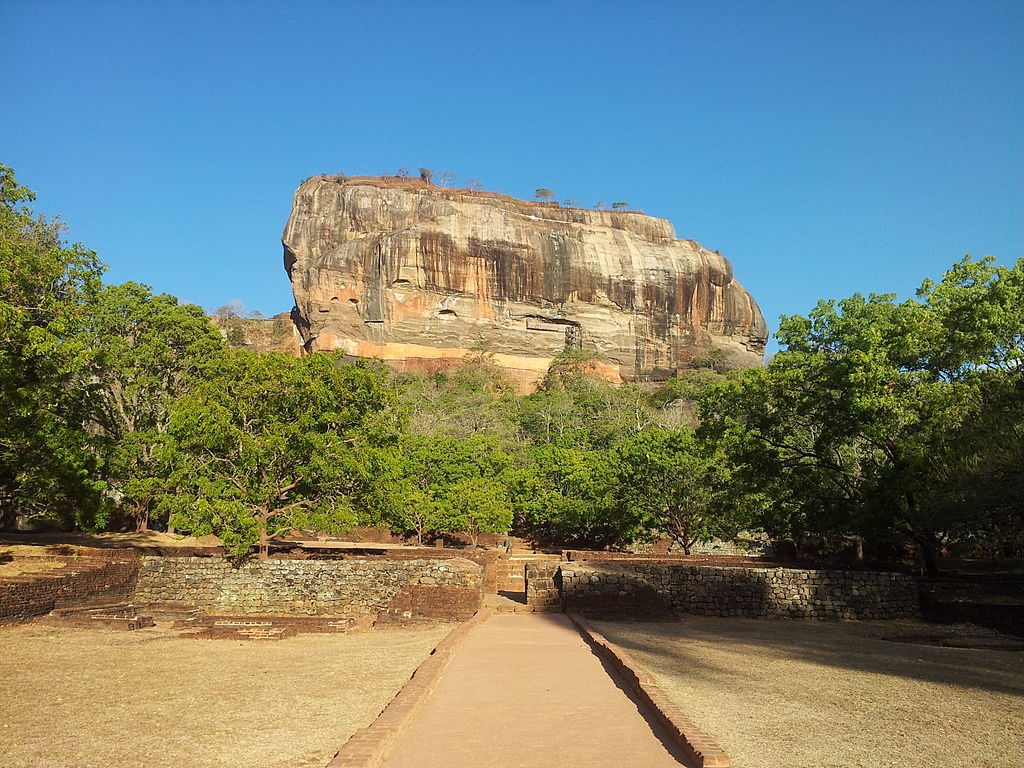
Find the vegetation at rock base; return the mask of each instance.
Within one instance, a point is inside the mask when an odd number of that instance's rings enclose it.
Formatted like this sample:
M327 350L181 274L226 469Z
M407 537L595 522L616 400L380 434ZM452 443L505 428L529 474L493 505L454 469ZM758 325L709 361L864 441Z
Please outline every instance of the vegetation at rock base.
M366 497L368 480L359 453L393 442L397 436L398 418L392 407L393 396L381 367L370 364L339 365L332 357L317 355L297 358L271 353L256 355L235 351L225 354L205 378L177 401L170 417L171 452L166 502L177 523L193 532L218 534L227 545L242 551L255 541L265 556L270 539L292 528L309 528L336 533L356 520L355 507Z
M912 300L882 294L819 302L806 316L783 317L777 335L782 349L765 369L725 372L712 354L661 387L609 384L591 375L595 360L581 349L567 349L552 365L535 393L520 396L480 351L455 369L429 377L392 373L374 362L345 363L329 353L297 358L227 349L230 324L217 326L198 309L134 283L103 284L103 266L91 250L64 242L60 220L36 216L27 206L34 196L0 165L0 528L28 518L48 518L69 529L172 527L191 533L217 533L234 552L267 551L270 539L291 528L337 533L356 523L391 527L421 541L444 532L517 532L540 541L613 547L667 533L687 552L695 543L746 531L836 550L852 540L868 558L894 557L913 545L930 571L942 550L1013 555L1024 554L1024 259L1009 267L966 256L937 281L925 281Z

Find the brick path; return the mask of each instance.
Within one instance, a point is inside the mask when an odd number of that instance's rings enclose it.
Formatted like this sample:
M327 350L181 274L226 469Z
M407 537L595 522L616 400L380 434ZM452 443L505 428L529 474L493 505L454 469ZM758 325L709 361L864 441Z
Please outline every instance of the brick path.
M454 655L434 692L399 739L385 768L528 768L557 765L561 768L656 768L685 765L673 745L656 735L632 699L617 682L563 614L496 614L474 630Z

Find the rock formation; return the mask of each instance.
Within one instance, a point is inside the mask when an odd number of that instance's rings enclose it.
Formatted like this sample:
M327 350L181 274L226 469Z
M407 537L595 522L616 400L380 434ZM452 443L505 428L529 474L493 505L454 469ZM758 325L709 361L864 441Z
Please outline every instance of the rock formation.
M269 318L261 318L214 315L210 317L212 323L219 329L229 346L256 352L277 352L299 357L302 353L302 341L290 313L281 313Z
M634 212L584 210L524 201L493 193L438 188L414 179L313 177L298 187L283 237L284 259L296 302L295 320L306 350L341 350L352 356L381 358L400 370L435 371L481 351L525 385L540 379L554 356L570 346L599 354L598 373L614 381L664 379L703 357L713 357L726 367L760 366L768 331L755 299L734 279L730 262L690 240L678 240L669 222Z

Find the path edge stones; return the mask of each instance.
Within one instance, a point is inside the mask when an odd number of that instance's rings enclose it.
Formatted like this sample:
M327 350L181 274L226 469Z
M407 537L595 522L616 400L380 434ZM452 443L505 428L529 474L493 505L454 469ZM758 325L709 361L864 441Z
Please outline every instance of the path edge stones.
M441 640L426 659L418 666L408 681L370 725L355 732L328 764L326 768L380 768L401 735L410 723L415 712L429 699L455 652L472 630L488 619L493 612L493 608L484 606L472 618L458 625Z
M568 616L583 637L600 655L606 659L643 704L649 708L658 724L665 728L670 738L678 744L686 756L698 768L731 768L730 759L718 744L681 711L649 673L645 670L621 647L610 641L590 625L581 615L569 612Z

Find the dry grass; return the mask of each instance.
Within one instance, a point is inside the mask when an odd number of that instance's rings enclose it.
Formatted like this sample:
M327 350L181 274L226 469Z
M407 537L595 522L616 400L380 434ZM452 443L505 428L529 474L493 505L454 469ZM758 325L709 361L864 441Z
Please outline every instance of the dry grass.
M21 555L15 556L10 548L0 549L0 579L11 576L18 576L56 570L64 567L67 562L62 559L52 559L44 557L26 557Z
M631 652L656 678L680 707L721 744L737 768L917 768L964 766L1003 768L1024 766L1024 652L949 648L885 641L880 638L894 634L935 634L936 626L915 622L821 623L688 617L684 621L668 623L596 622L601 632Z
M148 768L208 767L258 765L263 768L325 765L354 731L369 724L412 674L418 664L450 629L448 625L426 625L334 635L309 634L278 641L199 640L182 638L162 627L131 632L22 625L0 629L0 645L4 650L0 676L0 760L6 768L37 766L144 766Z
M148 530L147 531L118 533L114 532L95 533L71 532L57 532L22 534L0 534L0 547L28 554L33 550L37 553L46 550L53 552L63 549L71 550L74 546L101 548L194 547L217 547L222 543L216 536L210 535L199 537L183 536Z

